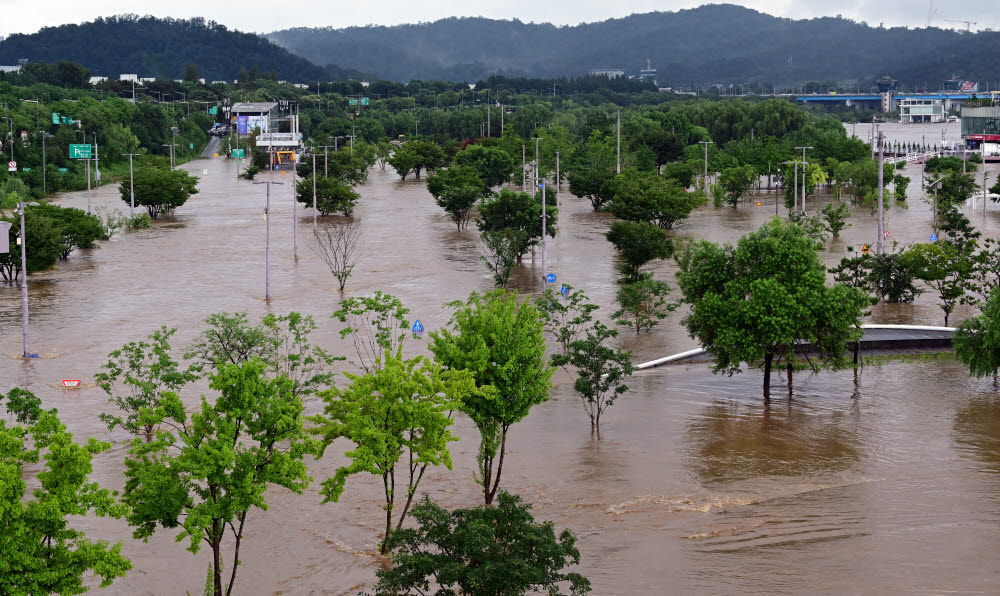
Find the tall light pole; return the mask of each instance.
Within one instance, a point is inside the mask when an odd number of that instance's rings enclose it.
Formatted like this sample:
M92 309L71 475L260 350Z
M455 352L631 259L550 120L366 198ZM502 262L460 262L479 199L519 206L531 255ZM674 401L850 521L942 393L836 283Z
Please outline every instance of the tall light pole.
M541 190L542 200L542 267L543 279L547 279L547 245L546 241L547 219L547 214L546 195L544 182L539 179L538 185Z
M314 152L313 157L313 168L312 172L313 184L313 229L314 235L318 235L317 222L317 183L316 160L316 156Z
M708 148L709 144L713 144L713 141L702 141L698 143L705 145L704 146L704 191L707 198L709 196L708 175Z
M938 229L938 192L941 188L942 184L941 181L943 177L938 178L927 185L934 188L933 220L933 227L935 235Z
M526 192L526 146L522 143L522 192Z
M39 131L42 136L43 148L43 165L42 169L43 179L43 194L47 194L46 169L46 144L45 142L47 138L54 137L45 131Z
M25 210L27 206L39 206L38 202L20 202L17 209L20 216L20 230L21 268L22 320L23 350L23 358L38 358L39 354L30 352L29 339L28 291L27 288L28 283L27 279L28 275L26 261L26 254L27 250L25 228Z
M91 183L90 160L88 157L85 161L86 174L87 180L87 215L91 214ZM84 144L86 144L86 131L78 131L83 134L84 140Z
M883 255L884 208L883 204L884 198L884 184L883 180L884 174L884 149L882 141L882 134L879 129L877 136L878 150L878 203L876 251L877 255Z
M561 182L560 175L560 152L556 151L555 153L556 163L556 181L555 192L557 207L557 211L560 207L559 196L559 191ZM558 225L558 219L557 221L557 227Z
M266 204L264 212L264 216L266 224L265 264L265 299L269 301L271 297L270 292L270 226L269 215L270 201L269 197L270 193L270 187L273 183L280 185L284 183L267 180L268 181L254 182L254 184L266 184Z
M293 256L296 261L299 259L298 253L297 228L298 228L297 213L297 164L294 158L294 153L293 151L292 170L292 187L293 209Z
M814 148L811 146L806 146L802 147L795 147L796 150L801 149L802 151L803 175L802 200L802 211L805 212L806 210L806 203L805 205L806 198L807 180L806 176L807 171L806 164L806 150Z
M986 168L986 164L984 161L983 166L983 181L982 185L983 191L983 210L985 214L987 202L987 183L988 171L990 171Z
M120 154L123 156L128 156L130 165L130 215L134 217L134 206L135 202L134 191L134 183L133 160L133 156L138 156L141 154L128 153L130 154Z

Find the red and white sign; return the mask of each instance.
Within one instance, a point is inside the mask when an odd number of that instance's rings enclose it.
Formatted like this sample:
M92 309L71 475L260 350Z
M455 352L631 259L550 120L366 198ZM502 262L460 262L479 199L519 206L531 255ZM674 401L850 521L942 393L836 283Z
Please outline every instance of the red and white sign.
M17 164L15 161L12 161L8 162L8 171L11 172L16 172L17 168Z
M71 388L75 388L79 387L80 383L80 379L64 379L61 381L64 387Z

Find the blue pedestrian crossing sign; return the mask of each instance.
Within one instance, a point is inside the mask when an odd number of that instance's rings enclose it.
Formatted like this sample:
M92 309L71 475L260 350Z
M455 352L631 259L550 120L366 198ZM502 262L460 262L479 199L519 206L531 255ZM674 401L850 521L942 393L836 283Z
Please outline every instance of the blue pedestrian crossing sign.
M552 283L556 281L556 277L554 273L550 273L546 275L546 280L548 283Z
M932 233L932 234L930 237L930 241L932 242L936 242L938 239L936 233Z
M419 333L423 331L425 329L424 328L419 319L417 319L412 327L412 331L415 333Z
M560 289L560 293L564 295L568 294L569 290L569 289L566 285L562 285Z

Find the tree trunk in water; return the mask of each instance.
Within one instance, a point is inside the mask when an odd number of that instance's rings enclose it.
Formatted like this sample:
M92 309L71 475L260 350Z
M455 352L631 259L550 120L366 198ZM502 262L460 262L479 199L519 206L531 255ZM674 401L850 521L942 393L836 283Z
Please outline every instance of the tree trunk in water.
M859 363L860 347L860 341L856 341L853 347L853 364L855 369L857 368Z
M791 390L793 378L793 365L791 359L788 359L786 364L787 380L789 390Z
M763 396L766 398L770 397L769 396L770 378L773 355L774 354L768 353L765 356L764 367Z

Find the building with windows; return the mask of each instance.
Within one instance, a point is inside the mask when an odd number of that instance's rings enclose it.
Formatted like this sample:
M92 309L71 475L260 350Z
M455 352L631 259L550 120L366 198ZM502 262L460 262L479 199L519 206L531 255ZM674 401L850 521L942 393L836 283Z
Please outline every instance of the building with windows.
M625 76L625 69L593 69L589 71L589 76L603 76L609 79L612 79Z
M985 158L1000 158L1000 97L993 98L971 99L963 103L961 113L962 138L966 148L981 152Z
M902 98L897 101L901 123L940 123L946 121L947 116L943 99L929 98Z

